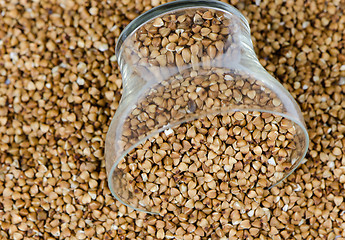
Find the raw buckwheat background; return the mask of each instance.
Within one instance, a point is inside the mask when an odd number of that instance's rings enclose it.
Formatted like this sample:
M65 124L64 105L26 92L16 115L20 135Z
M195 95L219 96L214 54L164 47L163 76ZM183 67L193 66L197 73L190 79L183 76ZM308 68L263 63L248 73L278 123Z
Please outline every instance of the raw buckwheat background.
M103 152L106 133L112 117L116 111L121 95L121 76L114 54L115 43L123 28L138 15L165 2L158 0L124 0L90 1L70 0L50 1L0 0L0 239L163 239L167 238L184 239L328 239L345 239L345 14L345 0L284 0L229 1L246 16L250 23L254 45L260 61L265 68L285 85L301 106L310 135L310 148L303 165L282 184L268 192L258 205L252 204L253 212L245 206L231 206L235 210L228 216L226 210L220 214L188 214L158 216L141 213L129 209L114 199L107 186ZM244 210L247 216L255 216L262 221L252 223L247 219L239 220Z

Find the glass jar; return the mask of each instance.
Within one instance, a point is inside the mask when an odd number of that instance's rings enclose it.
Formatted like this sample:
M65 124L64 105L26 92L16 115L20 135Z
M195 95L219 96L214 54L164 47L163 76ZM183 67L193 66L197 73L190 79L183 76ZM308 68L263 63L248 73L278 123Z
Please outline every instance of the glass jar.
M199 175L215 169L221 173L223 180L216 177L215 189L220 191L219 186L222 182L246 191L259 185L268 188L280 182L288 176L298 167L305 155L308 148L309 138L300 108L286 89L261 66L255 54L251 40L249 24L243 15L234 7L218 1L203 0L189 1L182 0L164 4L148 11L131 22L121 34L116 47L116 56L121 70L123 82L123 95L107 134L105 153L109 187L116 198L124 204L140 211L164 214L172 203L180 207L185 205L188 197L179 198L183 191L175 196L170 188L181 189L185 184L182 179L199 179ZM238 179L231 181L237 169L246 172L237 166L250 169L252 175L257 169L260 177L252 177L248 182ZM216 138L222 148L231 149L218 154L209 154ZM213 119L217 119L221 126L215 130L213 125L205 130L202 126ZM185 132L190 129L197 129L199 138L205 138L196 144L196 134L188 138ZM192 165L191 160L198 169L194 173L189 171ZM175 143L178 139L182 144Z

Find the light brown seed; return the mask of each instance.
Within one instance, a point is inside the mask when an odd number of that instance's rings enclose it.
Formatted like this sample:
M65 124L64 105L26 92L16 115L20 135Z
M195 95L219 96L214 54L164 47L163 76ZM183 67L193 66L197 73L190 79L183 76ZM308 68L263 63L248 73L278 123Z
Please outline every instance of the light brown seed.
M163 20L160 18L156 18L153 22L153 26L156 27L162 27L164 24Z

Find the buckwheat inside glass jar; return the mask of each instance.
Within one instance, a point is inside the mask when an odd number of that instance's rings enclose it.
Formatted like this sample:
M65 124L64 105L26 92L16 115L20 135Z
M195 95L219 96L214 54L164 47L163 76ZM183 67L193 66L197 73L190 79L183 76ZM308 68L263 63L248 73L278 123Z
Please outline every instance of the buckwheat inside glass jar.
M261 66L254 52L248 23L242 14L235 8L222 2L206 0L177 1L159 6L145 13L130 23L122 33L116 47L116 53L123 80L123 96L107 134L105 155L109 186L114 196L124 204L141 211L163 214L178 208L198 209L207 206L208 199L227 199L227 193L240 191L247 194L254 189L267 189L282 181L298 167L305 155L308 147L308 133L299 107L287 90Z

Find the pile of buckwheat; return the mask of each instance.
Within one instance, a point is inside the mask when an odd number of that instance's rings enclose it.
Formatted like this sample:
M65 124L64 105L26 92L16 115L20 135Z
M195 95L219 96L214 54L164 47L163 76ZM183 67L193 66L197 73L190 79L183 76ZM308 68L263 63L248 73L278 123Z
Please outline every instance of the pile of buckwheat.
M261 64L288 89L301 106L310 135L310 147L304 163L283 183L269 190L256 186L256 192L235 191L214 197L213 182L205 178L199 194L187 190L196 183L191 176L184 176L191 184L180 188L185 190L178 199L189 199L181 210L173 209L177 202L171 202L167 213L160 215L151 215L129 209L113 198L106 183L105 162L103 157L105 136L112 117L117 109L122 90L121 77L114 54L115 43L123 28L138 15L166 1L152 0L91 1L85 2L64 0L58 1L0 1L0 95L0 239L283 239L345 239L345 137L345 29L345 0L325 1L280 0L276 1L229 1L247 17L251 26L253 42ZM172 130L187 135L191 122ZM169 132L163 133L156 138L166 143ZM206 142L206 146L197 146L206 150L218 147ZM216 181L216 188L223 189L222 181ZM193 162L187 162L179 167L192 167ZM204 118L204 124L213 124L212 119ZM220 122L225 116L216 116ZM164 176L158 176L164 184ZM145 178L144 170L139 177ZM236 118L234 113L230 118Z

